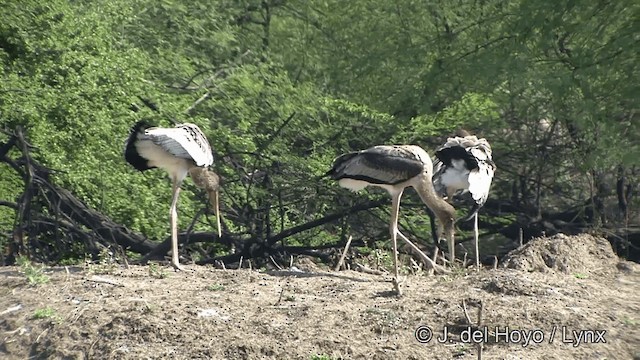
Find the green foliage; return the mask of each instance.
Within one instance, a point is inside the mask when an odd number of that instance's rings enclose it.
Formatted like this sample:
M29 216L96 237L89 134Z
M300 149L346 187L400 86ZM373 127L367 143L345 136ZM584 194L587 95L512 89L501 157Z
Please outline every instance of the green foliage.
M30 286L35 286L43 284L48 283L50 279L44 272L44 267L34 265L28 258L23 256L17 259L17 263L20 268L20 272L24 275L27 281Z
M310 360L332 360L333 358L331 356L323 354L315 354L310 357Z
M208 286L205 288L209 291L221 291L225 290L225 286L220 284L213 284Z
M113 256L113 254L110 250L105 248L99 252L97 264L89 259L85 259L84 263L88 273L91 274L110 274L114 273L118 269L118 265Z
M458 128L472 126L476 127L487 126L493 126L497 124L499 120L499 116L497 104L492 100L490 96L472 93L467 93L459 100L454 102L439 112L434 114L426 114L418 116L412 118L407 128L403 131L398 133L394 142L401 143L428 143L429 139L443 134L452 133Z
M153 278L159 279L163 279L168 277L168 272L162 267L157 264L153 263L149 263L148 268L149 276Z
M58 314L57 314L56 310L50 307L45 308L36 309L32 315L32 319L49 320L50 320L52 324L58 324L62 322L62 317Z

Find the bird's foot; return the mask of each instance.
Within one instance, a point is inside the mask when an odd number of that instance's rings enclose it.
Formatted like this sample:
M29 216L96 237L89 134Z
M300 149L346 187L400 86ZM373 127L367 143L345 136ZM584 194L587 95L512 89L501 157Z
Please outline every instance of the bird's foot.
M400 278L394 277L392 281L394 288L398 297L399 297L403 296L402 289L401 291L400 285L405 281L403 280L398 279Z
M172 261L171 264L175 271L186 271L186 270L183 266L179 264L179 262Z
M453 267L451 266L445 266L437 264L433 264L435 265L433 267L429 269L429 273L432 274L439 274L443 275L452 273Z

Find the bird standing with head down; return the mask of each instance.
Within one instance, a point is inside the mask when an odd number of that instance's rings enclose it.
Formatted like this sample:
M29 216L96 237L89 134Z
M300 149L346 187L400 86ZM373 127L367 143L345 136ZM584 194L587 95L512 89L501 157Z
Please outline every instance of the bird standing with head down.
M325 174L338 181L340 186L356 191L363 189L368 186L375 186L385 189L390 195L392 199L391 219L389 227L391 236L394 267L394 287L397 293L401 295L399 284L398 269L397 236L399 236L421 255L422 259L434 269L437 265L425 255L405 236L398 229L398 219L400 200L405 188L412 187L416 190L423 202L434 212L441 223L446 238L452 249L454 240L454 227L455 209L435 193L432 183L432 162L426 151L416 145L380 145L365 150L343 154L334 160L331 169Z
M478 138L463 130L459 136L448 138L447 142L437 150L435 154L433 183L435 190L440 197L446 197L449 202L453 201L454 194L461 192L470 194L473 200L473 205L468 215L458 221L467 221L474 217L475 266L479 268L478 229L478 212L487 200L490 188L496 167L492 159L492 148L485 138ZM455 260L455 253L450 249L450 261Z
M124 154L126 161L138 170L143 171L155 168L161 168L167 171L172 181L172 201L170 209L170 220L172 247L172 256L171 265L178 270L183 270L179 263L177 227L177 204L181 185L188 174L197 186L205 189L208 193L216 215L218 231L218 236L221 236L219 206L218 202L219 176L207 169L213 162L212 150L206 137L197 125L188 123L179 124L172 128L153 127L143 121L139 121L131 129L130 134L126 142Z

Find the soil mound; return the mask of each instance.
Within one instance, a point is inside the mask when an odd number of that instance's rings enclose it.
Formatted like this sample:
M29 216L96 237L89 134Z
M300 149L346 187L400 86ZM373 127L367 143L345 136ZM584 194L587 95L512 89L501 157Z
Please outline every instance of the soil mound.
M616 266L620 261L613 251L610 242L604 238L586 234L571 236L558 234L551 237L542 237L533 239L522 247L511 252L506 256L502 263L503 267L532 272L557 272L567 274L573 274L577 276L591 274L605 274L618 272Z

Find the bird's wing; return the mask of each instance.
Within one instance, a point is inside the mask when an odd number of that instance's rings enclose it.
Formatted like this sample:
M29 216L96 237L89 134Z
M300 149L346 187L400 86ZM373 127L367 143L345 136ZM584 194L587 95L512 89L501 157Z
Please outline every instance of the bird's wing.
M466 190L470 192L475 202L481 205L487 200L490 187L495 169L495 165L491 157L492 153L491 148L487 140L483 138L479 139L475 136L468 136L464 137L455 137L449 138L445 144L437 150L435 154L437 159L434 166L434 176L433 183L437 193L442 194L446 193L445 185L442 181L442 176L447 169L452 166L452 160L464 160L466 169L469 171L468 178L469 188L457 190Z
M487 200L495 169L491 164L482 160L479 164L478 169L474 170L469 173L469 189L468 189L476 203L481 205L485 203Z
M407 180L421 173L425 167L424 155L429 156L421 149L424 154L409 146L391 146L383 145L374 147L361 151L344 154L335 159L332 168L328 173L333 179L337 180L345 178L365 181L374 184L387 184L394 185Z
M439 196L444 197L447 195L446 191L446 187L442 180L442 177L446 168L444 164L440 159L436 157L433 162L433 174L432 181L434 188L436 192Z
M496 168L492 158L492 151L490 146L486 139L482 138L483 139L478 139L467 148L467 150L476 160L478 165L477 169L472 170L469 174L469 190L477 204L481 205L485 203L488 197L489 191Z
M146 129L145 134L149 140L174 156L186 159L191 159L199 166L210 166L213 162L212 150L206 137L199 128L199 127L193 124L180 124L173 128L161 128L159 127Z

